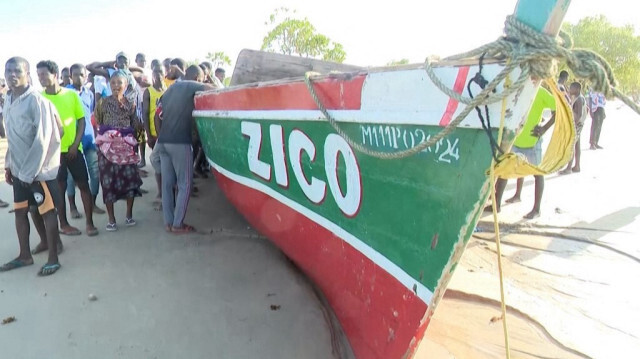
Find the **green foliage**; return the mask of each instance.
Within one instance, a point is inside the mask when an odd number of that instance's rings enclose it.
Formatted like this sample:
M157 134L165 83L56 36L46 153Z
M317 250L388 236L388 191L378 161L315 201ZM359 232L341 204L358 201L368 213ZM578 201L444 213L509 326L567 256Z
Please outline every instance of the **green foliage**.
M315 58L342 63L346 57L346 52L341 44L331 41L327 36L317 33L315 27L311 24L307 18L301 19L293 17L295 14L295 10L291 11L286 8L278 8L270 16L269 21L264 24L273 27L264 38L261 50L272 52L279 52L288 55L296 55Z
M387 63L387 66L393 66L404 65L409 64L409 60L405 58L404 58L400 60L393 60Z
M620 88L623 92L634 93L640 92L640 37L635 35L635 30L632 25L618 26L612 25L604 15L582 18L577 24L563 23L563 30L569 33L573 39L575 48L583 48L592 50L604 57L612 67Z
M219 67L223 67L225 65L231 65L231 59L222 51L218 51L220 52L213 52L215 53L209 52L205 58L212 62L214 69Z

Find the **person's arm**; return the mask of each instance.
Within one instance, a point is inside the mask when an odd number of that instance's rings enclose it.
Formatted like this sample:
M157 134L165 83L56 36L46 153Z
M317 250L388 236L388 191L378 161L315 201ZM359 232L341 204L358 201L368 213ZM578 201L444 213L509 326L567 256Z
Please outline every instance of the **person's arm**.
M533 130L532 131L532 135L538 137L542 137L547 131L550 128L554 125L555 121L555 116L556 112L554 110L552 113L551 119L546 123L542 126L535 126Z
M161 101L158 105L158 106L154 115L154 123L156 131L159 137L162 124L162 106Z
M5 156L5 180L7 184L12 185L13 185L13 178L12 173L10 167L11 167L10 154L9 148L8 147Z
M108 61L106 62L94 62L86 66L87 70L95 75L103 76L107 79L111 78L107 69L108 68L113 68L114 66L114 61Z
M70 147L68 153L69 159L74 159L77 155L77 153L83 137L86 125L83 106L80 97L75 92L74 94L75 96L74 115L76 119L76 136L73 143Z
M102 101L103 102L101 99L98 103L97 101L96 110L94 113L96 124L99 126L103 124Z
M130 113L130 126L136 130L136 131L142 129L142 125L136 114L136 106L137 105L133 104L132 109Z
M153 136L151 135L151 131L149 119L150 118L149 114L150 110L150 93L148 89L147 88L144 92L143 96L142 107L142 112L144 127L149 142L153 141Z

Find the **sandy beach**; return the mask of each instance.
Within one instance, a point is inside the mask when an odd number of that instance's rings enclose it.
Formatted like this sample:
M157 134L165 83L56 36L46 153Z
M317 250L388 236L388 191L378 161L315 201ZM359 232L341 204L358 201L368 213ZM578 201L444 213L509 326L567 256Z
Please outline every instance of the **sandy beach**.
M36 255L34 266L0 274L0 319L15 317L15 322L0 326L1 358L319 358L341 358L340 334L331 323L331 315L308 281L283 254L266 239L251 229L225 198L212 178L197 180L198 196L192 199L187 219L199 232L181 237L164 232L160 212L153 211L154 183L152 176L145 178L143 187L151 192L135 202L134 216L139 225L111 233L105 232L106 215L93 216L101 234L96 237L62 237L66 249L60 258L63 268L52 277L38 278L35 273L46 260L46 254ZM634 297L640 265L640 220L640 188L637 184L635 135L640 132L640 118L614 101L608 105L601 143L605 150L583 151L582 172L565 176L553 175L547 177L541 217L531 221L521 220L533 204L532 178L526 180L521 204L505 205L500 216L503 231L502 246L511 351L514 358L634 358L640 351L640 304ZM491 215L487 213L478 225L481 230L471 240L445 296L433 319L415 358L505 358L495 245ZM16 257L18 249L13 216L5 209L0 210L0 260L4 262ZM0 199L12 202L11 186L0 183ZM589 119L582 134L582 148L588 148ZM117 220L124 222L124 203L116 205ZM508 185L505 199L513 193L514 180ZM31 235L32 247L39 241L34 229ZM83 230L83 218L71 222ZM4 153L7 141L1 140L0 153ZM92 293L98 300L88 300Z

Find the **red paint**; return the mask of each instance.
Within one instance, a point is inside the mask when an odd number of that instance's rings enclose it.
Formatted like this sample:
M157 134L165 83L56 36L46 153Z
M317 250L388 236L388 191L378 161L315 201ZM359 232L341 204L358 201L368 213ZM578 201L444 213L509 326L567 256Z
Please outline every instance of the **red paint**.
M461 94L465 87L470 67L466 66L459 68L457 76L454 85L453 89L456 93ZM440 126L447 126L451 122L453 115L457 109L459 102L452 98L450 98L447 105L446 109L440 121Z
M214 170L218 184L228 198L256 229L267 236L319 286L329 302L339 320L357 358L404 359L406 352L413 352L417 343L423 337L428 321L422 322L428 306L387 272L333 233L273 198L261 192L233 181Z
M317 110L318 108L303 80L290 83L240 89L231 91L205 93L195 97L195 110L217 110L222 111L245 110ZM363 84L366 76L362 74L354 77L349 80L334 78L326 78L314 83L314 88L322 104L329 110L359 110L361 106L361 96Z

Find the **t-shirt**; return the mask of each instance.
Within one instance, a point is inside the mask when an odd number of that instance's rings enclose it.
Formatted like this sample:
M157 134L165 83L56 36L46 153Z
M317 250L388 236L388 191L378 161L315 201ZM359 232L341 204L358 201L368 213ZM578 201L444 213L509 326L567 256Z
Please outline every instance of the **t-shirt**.
M520 134L516 138L513 145L522 148L531 148L535 146L539 139L539 137L533 136L531 133L535 127L539 124L542 118L542 114L545 109L556 110L556 106L555 99L551 93L542 87L540 87L531 106L527 119Z
M194 97L196 92L205 90L207 88L204 84L193 81L177 81L165 91L160 100L163 110L162 124L158 138L158 143L170 143L191 144L192 140L193 120L192 113L194 109Z
M152 136L157 137L157 134L155 126L155 114L158 106L158 102L161 96L163 95L164 91L155 89L152 85L146 89L149 91L149 120L150 132Z
M588 111L586 100L583 95L580 95L574 99L572 105L572 110L574 118L574 123L577 125L583 124L586 118Z
M71 90L76 92L79 96L81 100L83 106L85 122L85 128L84 133L82 139L82 148L86 150L95 148L95 136L93 127L91 123L89 122L92 117L93 109L95 106L95 96L87 85L83 86L80 91L76 90L72 84L66 87Z
M61 153L67 153L72 144L75 142L77 131L77 121L85 116L81 100L75 91L64 88L62 88L58 94L54 95L47 94L43 91L42 95L53 103L60 116L64 131L61 144ZM78 149L82 151L82 144L81 142Z
M14 99L9 92L4 109L4 117L6 125L8 145L5 161L5 168L9 168L14 176L24 182L29 183L36 181L46 181L56 179L60 163L60 129L57 120L57 111L51 102L47 100L30 85L25 93Z

